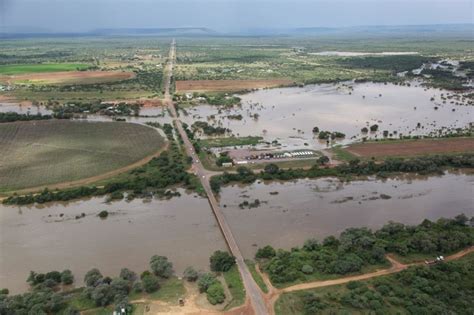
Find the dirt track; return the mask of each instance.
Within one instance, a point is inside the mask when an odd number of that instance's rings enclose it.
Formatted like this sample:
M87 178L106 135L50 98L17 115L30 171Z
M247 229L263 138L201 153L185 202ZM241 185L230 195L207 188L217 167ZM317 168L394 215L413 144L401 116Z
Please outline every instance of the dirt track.
M261 88L275 87L289 85L293 84L294 82L290 80L280 79L276 79L274 80L198 80L176 81L176 89L178 92L221 91L237 91L254 89Z
M12 82L19 81L30 81L34 83L35 81L46 84L73 84L71 83L89 84L118 81L130 79L136 76L133 72L109 71L64 71L63 72L37 73L5 76L0 76L0 81Z
M423 265L425 262L419 262L408 264L402 264L389 255L385 256L391 262L391 267L387 269L378 270L374 272L359 275L351 276L330 280L309 282L307 283L298 284L281 289L273 287L266 273L261 272L257 265L257 272L259 272L270 291L264 296L268 309L270 310L270 314L275 314L274 306L280 295L284 293L303 290L336 285L347 283L351 281L359 281L396 273L404 270L411 266L419 265ZM474 252L474 245L466 249L449 256L445 257L445 261L452 261L461 258L466 255Z
M396 156L408 156L430 154L469 152L474 152L474 138L451 138L447 139L435 139L417 140L399 141L392 143L378 143L374 142L370 143L355 144L348 147L347 151L355 155L363 157L373 157Z

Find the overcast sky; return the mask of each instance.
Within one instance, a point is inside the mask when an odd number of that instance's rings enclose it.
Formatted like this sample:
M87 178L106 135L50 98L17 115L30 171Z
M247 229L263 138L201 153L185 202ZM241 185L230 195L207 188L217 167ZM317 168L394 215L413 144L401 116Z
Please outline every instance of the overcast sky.
M173 27L207 27L221 32L238 31L259 28L281 28L331 26L377 25L406 25L472 23L474 14L473 7L474 0L0 0L0 27L7 29L15 29L55 31L85 31L101 28L126 28L131 27L150 28Z

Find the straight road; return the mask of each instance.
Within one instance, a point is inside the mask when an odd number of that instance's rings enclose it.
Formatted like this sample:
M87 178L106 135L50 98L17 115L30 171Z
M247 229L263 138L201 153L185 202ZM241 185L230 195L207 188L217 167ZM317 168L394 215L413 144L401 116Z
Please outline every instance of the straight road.
M198 156L195 152L192 144L183 128L182 123L179 119L171 97L170 90L174 62L176 55L176 46L174 38L170 48L168 62L166 67L165 92L165 98L164 103L169 109L176 127L182 138L187 155L193 158L192 167L199 178L202 185L206 193L211 207L226 242L231 253L236 259L236 263L240 272L247 295L250 301L255 314L260 315L269 314L262 293L253 278L246 264L229 226L215 197L210 186L209 179L209 174L204 168Z

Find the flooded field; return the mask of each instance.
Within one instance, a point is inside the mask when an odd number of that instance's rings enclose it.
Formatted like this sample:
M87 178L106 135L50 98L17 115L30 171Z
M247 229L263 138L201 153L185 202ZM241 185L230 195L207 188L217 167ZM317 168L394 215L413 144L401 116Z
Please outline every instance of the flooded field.
M158 106L156 107L144 107L140 109L140 116L125 116L119 118L124 118L128 122L138 123L142 124L147 122L168 123L173 122L165 107ZM5 112L15 112L21 114L30 114L34 115L39 113L44 115L47 114L53 114L53 111L48 109L44 106L24 105L17 103L0 103L0 113ZM91 121L113 121L115 117L106 115L92 114L79 114L75 114L76 119L81 119Z
M333 178L324 178L316 180L300 180L293 182L256 183L249 186L240 187L236 185L222 188L220 203L245 258L252 258L258 246L271 245L275 247L289 249L294 246L301 246L306 239L314 237L322 240L325 236L338 234L348 227L360 227L379 228L390 220L410 224L417 224L426 218L433 220L443 217L452 217L463 212L469 217L474 215L474 175L448 174L440 177L377 180L355 181L343 183ZM251 203L258 198L261 206L254 208L242 208L238 205L246 200Z
M171 260L178 275L189 265L204 270L208 269L210 255L216 250L226 248L207 200L180 190L182 197L169 200L155 200L147 202L136 200L130 202L122 201L106 204L103 198L96 198L64 204L55 204L38 207L24 207L0 206L0 287L8 287L13 294L27 289L26 280L30 270L44 272L55 270L71 269L76 279L76 285L81 284L84 274L93 267L99 268L103 274L113 276L118 274L121 268L126 267L139 273L148 268L148 263L151 256L155 254L167 256ZM106 210L110 213L107 219L101 219L96 215L102 210Z
M31 115L40 114L52 114L52 111L51 111L47 109L43 106L27 105L15 103L1 103L0 101L0 113L13 112L15 112L21 114L33 114Z
M347 137L336 142L343 144L351 143L363 137L374 138L383 138L383 130L396 139L401 135L428 135L443 128L463 128L473 121L474 109L470 106L463 106L461 99L447 98L448 92L437 89L426 89L414 83L410 86L402 86L387 84L363 83L359 84L336 84L312 85L301 88L296 87L261 90L242 95L242 108L225 109L204 105L186 109L188 116L181 116L186 123L192 124L194 120L205 120L213 114L215 119L209 119L210 123L231 129L234 134L240 136L262 136L268 141L278 140L284 148L298 148L307 147L318 149L326 147L326 141L321 141L313 135L312 130L316 125L320 130L343 132ZM361 128L368 127L378 124L378 131L374 132L362 133ZM228 115L243 115L241 120L229 119Z

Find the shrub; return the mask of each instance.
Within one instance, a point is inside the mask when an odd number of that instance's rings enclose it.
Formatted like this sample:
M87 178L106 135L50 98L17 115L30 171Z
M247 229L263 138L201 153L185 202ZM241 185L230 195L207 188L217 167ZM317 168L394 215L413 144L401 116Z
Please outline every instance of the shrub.
M152 275L146 275L148 276L143 277L142 281L143 289L148 293L152 293L156 291L160 288L158 279L156 276Z
M167 257L155 255L151 257L150 262L150 267L154 274L160 277L165 278L169 278L173 273L173 266L171 262L169 262Z
M197 280L199 275L198 274L198 273L194 268L190 266L185 269L183 275L186 280L190 282L193 282Z
M206 292L209 287L218 280L216 278L214 274L209 273L205 273L201 275L200 275L198 279L197 283L199 290L201 293Z
M212 256L210 258L210 267L212 271L221 272L225 272L229 270L235 263L235 257L231 256L228 252L221 251L219 250L214 252Z
M219 304L223 303L225 299L225 295L224 290L222 284L218 281L214 282L211 286L210 285L206 292L208 301L213 305Z
M272 246L268 245L266 246L258 249L256 253L255 257L259 259L262 258L271 258L275 256L276 255L276 251L275 250Z
M99 270L95 268L94 268L89 271L88 271L84 277L84 283L87 285L85 286L92 287L97 286L103 278L103 277Z
M109 214L107 210L103 210L99 212L98 216L103 219L107 218Z
M74 277L71 271L69 270L64 270L61 274L61 281L63 284L68 285L72 284L74 280Z
M303 268L302 266L301 271L305 274L312 274L314 271L313 267L309 265L303 265Z

